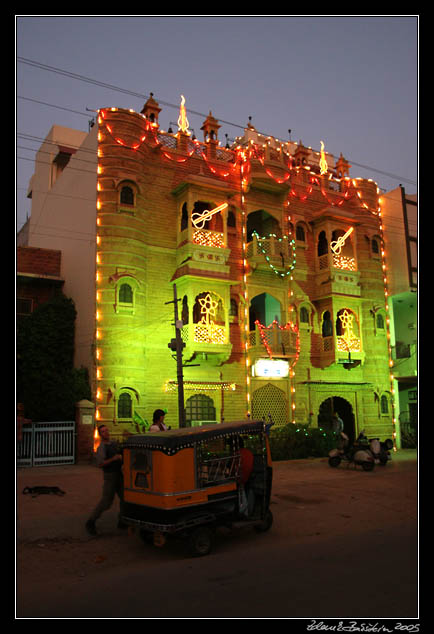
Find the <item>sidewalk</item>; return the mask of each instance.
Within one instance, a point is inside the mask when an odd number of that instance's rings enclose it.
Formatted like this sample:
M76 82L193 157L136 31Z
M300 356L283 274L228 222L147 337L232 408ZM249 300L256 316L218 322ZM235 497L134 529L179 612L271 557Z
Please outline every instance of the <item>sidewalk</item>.
M99 501L102 490L102 473L95 465L83 463L73 465L25 468L17 468L16 473L16 510L17 514L16 535L18 541L34 541L46 539L87 540L91 538L85 530L84 525L90 513ZM275 462L274 467L277 473L282 470L315 469L322 468L327 458L309 459ZM120 532L117 528L118 502L116 498L113 507L102 516L98 522L98 529L105 534L116 534ZM393 453L391 463L383 467L388 469L410 460L417 461L417 450L407 449ZM66 495L41 494L35 497L22 493L24 487L58 486Z

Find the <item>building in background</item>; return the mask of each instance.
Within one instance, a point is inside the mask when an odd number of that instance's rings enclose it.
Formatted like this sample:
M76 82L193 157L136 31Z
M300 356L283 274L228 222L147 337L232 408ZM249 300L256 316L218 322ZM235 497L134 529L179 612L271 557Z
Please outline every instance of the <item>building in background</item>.
M390 335L389 254L384 239L378 186L371 180L350 178L348 161L326 154L322 141L319 153L299 143L262 136L250 122L232 147L223 147L218 139L220 125L211 112L202 124L203 141L191 135L182 99L177 132L162 130L159 123L161 108L151 95L140 112L115 108L100 109L97 124L86 134L54 126L38 153L31 185L32 213L20 236L28 246L61 250L65 294L73 298L77 309L76 366L86 365L92 380L97 422L108 424L115 436L144 430L155 408L167 408L166 422L174 428L178 425L177 365L168 346L175 333L173 296L176 289L180 332L183 340L185 411L186 423L271 417L276 425L292 423L330 426L332 413L338 411L351 439L364 429L368 436L394 437L399 447L399 429L395 419L393 362Z
M418 317L417 275L418 271L418 254L417 239L418 217L417 195L407 195L404 186L399 187L382 195L381 205L385 244L390 256L389 290L391 307L390 316L390 325L396 410L396 414L399 421L403 439L407 444L415 442L418 417L418 401L417 397L418 377L417 333Z

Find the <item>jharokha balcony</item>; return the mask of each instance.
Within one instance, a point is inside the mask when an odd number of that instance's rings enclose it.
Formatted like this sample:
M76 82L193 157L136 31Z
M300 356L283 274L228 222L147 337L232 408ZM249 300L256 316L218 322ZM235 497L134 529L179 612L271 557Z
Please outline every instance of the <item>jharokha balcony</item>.
M278 275L282 277L289 275L293 270L295 263L295 253L294 240L284 235L281 239L276 235L272 234L267 237L260 237L255 231L252 236L252 241L247 244L246 255L248 261L252 269L269 270L273 271Z
M248 350L255 356L262 356L292 358L296 360L299 354L299 333L295 326L288 324L281 326L275 320L267 328L256 321L254 330L250 331L248 339Z

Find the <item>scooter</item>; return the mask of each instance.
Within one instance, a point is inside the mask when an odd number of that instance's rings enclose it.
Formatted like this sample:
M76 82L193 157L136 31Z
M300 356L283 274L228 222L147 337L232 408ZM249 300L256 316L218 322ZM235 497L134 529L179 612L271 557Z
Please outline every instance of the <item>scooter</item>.
M355 443L350 445L348 436L343 432L339 433L341 438L337 447L329 452L329 457L328 461L330 466L335 468L339 466L342 461L347 462L347 468L352 464L361 466L364 471L372 471L375 466L375 460L374 455L370 449L368 440L362 430Z
M370 450L373 454L375 463L380 465L385 466L391 458L390 451L393 447L393 441L390 439L386 439L385 441L381 441L377 438L374 438L369 441L369 446Z

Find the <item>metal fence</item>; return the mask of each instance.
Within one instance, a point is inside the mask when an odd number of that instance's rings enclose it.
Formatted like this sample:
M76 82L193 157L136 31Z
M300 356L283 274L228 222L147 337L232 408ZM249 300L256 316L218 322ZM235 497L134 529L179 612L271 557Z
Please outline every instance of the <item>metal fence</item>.
M75 464L75 456L76 434L74 421L61 421L63 422L35 423L23 426L21 440L17 441L17 466L41 466Z

